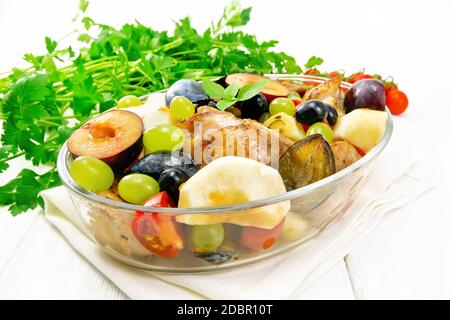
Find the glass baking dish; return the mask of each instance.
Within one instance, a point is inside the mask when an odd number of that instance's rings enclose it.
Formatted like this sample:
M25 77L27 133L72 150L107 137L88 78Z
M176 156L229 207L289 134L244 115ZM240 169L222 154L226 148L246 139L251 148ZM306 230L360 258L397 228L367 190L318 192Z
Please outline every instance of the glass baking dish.
M115 258L131 266L159 272L180 273L207 272L240 266L276 255L309 241L329 224L343 214L354 199L356 190L361 182L371 169L371 164L389 142L393 129L391 114L386 110L388 115L386 130L380 142L363 157L348 167L326 178L301 188L276 196L231 206L199 208L159 208L140 206L108 199L91 192L79 186L71 177L69 173L70 164L73 159L65 143L61 149L58 158L58 171L63 184L69 192L78 214L86 228L99 247ZM131 230L132 221L138 212L150 213L169 216L186 215L221 215L225 214L242 215L256 214L262 208L268 208L283 202L290 202L290 210L286 218L281 235L269 249L251 250L240 247L238 243L242 227L231 224L225 224L226 239L220 252L201 257L194 255L189 248L187 237L185 248L176 258L172 259L158 257L141 245ZM274 79L306 81L320 83L326 81L326 78L316 76L302 75L271 74L266 76ZM191 226L180 224L184 235L189 234ZM349 88L351 84L343 82L341 88Z

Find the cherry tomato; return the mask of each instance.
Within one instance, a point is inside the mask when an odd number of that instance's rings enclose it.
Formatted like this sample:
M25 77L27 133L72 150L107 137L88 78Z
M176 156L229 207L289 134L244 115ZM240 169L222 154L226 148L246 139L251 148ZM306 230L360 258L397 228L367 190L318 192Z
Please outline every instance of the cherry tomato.
M397 84L396 84L392 82L385 82L384 85L385 85L386 95L389 91L398 90Z
M312 69L308 69L303 73L306 75L320 75L320 71L315 68L310 68Z
M328 77L333 78L338 76L342 74L341 72L337 71L333 71L329 73L328 72Z
M279 224L272 229L266 229L254 227L244 227L240 239L240 243L243 247L255 250L263 249L267 249L273 245L281 233L283 229L285 220L283 219Z
M132 221L132 231L139 242L147 249L160 257L169 258L174 258L183 250L184 245L181 231L173 216L170 216L166 214L149 213L137 211L135 217ZM144 205L152 207L174 207L174 202L173 201L166 192L160 192L146 201Z
M371 75L361 73L357 73L352 75L351 75L348 80L348 82L353 84L354 83L361 80L366 79L370 79L374 77Z
M386 104L393 115L398 115L404 112L407 108L409 103L406 94L398 89L391 89L386 91Z

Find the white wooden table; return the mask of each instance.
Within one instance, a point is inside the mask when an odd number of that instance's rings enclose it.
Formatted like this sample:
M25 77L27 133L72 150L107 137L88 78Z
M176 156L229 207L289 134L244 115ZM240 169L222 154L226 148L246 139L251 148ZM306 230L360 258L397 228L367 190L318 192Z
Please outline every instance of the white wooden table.
M448 204L450 193L450 104L449 99L450 49L448 40L450 1L413 1L403 2L381 1L362 3L358 1L322 1L319 9L310 1L297 2L280 0L263 2L243 2L253 6L252 19L246 30L257 34L260 39L279 39L279 47L302 61L314 54L326 59L325 68L355 71L365 67L368 72L394 75L410 99L410 110L403 116L395 119L395 133L402 139L412 139L417 143L414 152L428 171L430 180L436 188L413 203L388 215L377 230L361 243L344 259L301 295L299 299L450 298L450 210ZM15 218L11 217L5 208L0 208L0 298L113 299L127 299L126 295L74 251L53 227L46 222L39 210L23 214ZM0 70L6 70L20 63L20 57L27 51L39 52L44 49L43 39L46 34L56 39L74 28L69 21L75 13L78 1L49 1L0 0ZM171 28L171 20L190 14L199 30L208 27L211 17L218 17L223 4L206 0L189 2L169 0L158 2L158 8L152 7L148 1L117 1L95 0L89 9L90 15L96 20L117 26L135 19L157 28ZM25 164L20 160L0 177L0 185L9 177L13 177ZM398 161L402 161L402 154L398 154Z

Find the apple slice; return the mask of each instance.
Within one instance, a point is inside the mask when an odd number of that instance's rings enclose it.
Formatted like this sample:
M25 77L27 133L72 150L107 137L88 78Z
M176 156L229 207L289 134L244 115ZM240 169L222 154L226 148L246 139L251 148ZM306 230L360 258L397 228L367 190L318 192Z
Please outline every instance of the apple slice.
M140 117L133 112L122 110L112 110L94 117L72 133L68 140L67 145L70 152L75 157L88 155L99 159L107 163L114 170L121 170L129 166L138 157L142 150L143 146L142 140L143 134L143 123Z
M257 74L249 73L237 73L226 76L225 82L228 86L235 82L241 87L247 84L261 81L265 80L269 80L269 82L266 87L260 92L265 96L269 103L274 99L280 97L287 97L289 94L289 89L282 84L278 81L274 80L270 80L265 77Z

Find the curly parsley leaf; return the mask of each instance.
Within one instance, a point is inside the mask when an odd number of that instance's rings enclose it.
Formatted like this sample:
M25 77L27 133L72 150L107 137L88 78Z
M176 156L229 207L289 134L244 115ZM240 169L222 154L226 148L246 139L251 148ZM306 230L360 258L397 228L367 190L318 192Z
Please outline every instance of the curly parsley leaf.
M308 69L315 68L313 67L319 66L323 63L323 59L319 57L315 56L311 56L313 57L310 57L306 64L303 66Z

